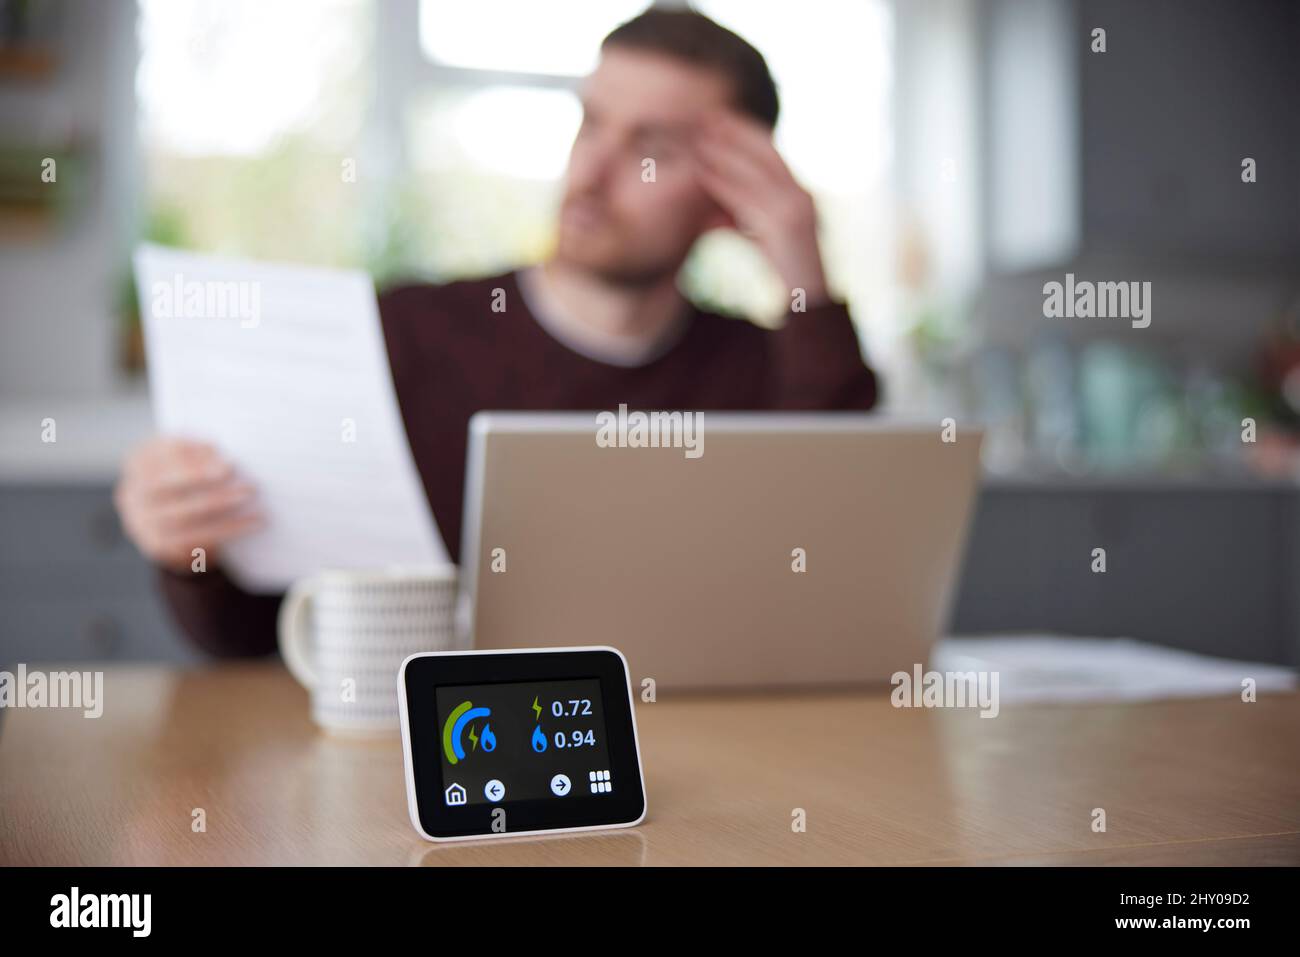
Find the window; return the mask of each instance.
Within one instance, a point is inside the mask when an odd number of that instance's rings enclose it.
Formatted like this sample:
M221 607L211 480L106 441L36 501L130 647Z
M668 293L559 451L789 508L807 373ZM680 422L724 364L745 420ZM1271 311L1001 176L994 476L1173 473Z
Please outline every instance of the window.
M356 180L348 181L346 161L358 162L372 89L372 4L366 0L140 0L140 63L137 75L140 141L145 163L145 231L149 238L199 248L267 258L337 264L365 262L365 197Z
M419 42L426 57L438 64L475 69L575 77L584 75L594 67L601 39L617 25L633 17L646 6L645 0L565 0L555 3L539 3L534 0L493 0L489 2L466 3L447 0L420 0Z

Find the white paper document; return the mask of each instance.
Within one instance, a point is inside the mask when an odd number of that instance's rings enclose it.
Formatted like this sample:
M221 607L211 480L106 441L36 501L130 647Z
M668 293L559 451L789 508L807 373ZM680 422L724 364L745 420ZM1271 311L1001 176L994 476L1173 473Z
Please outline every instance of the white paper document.
M296 579L324 569L440 564L449 561L410 452L393 385L372 280L362 272L260 263L144 246L136 251L135 266L155 422L160 434L206 441L215 445L258 490L258 505L268 519L265 528L222 549L222 566L236 583L254 592L280 591Z
M997 671L1000 678L1000 696L1003 704L1046 702L1145 701L1184 697L1241 695L1244 679L1251 678L1258 693L1292 690L1296 685L1296 673L1281 666L1216 658L1129 639L1109 638L1080 638L1045 635L952 638L936 644L929 665L940 672Z

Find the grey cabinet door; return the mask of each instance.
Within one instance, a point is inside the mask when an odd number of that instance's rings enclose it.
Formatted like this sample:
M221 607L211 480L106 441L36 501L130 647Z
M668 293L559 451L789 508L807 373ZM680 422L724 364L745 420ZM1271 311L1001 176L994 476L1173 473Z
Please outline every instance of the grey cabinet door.
M1296 605L1300 584L1296 562L1296 491L1284 489L1132 488L1047 488L992 486L981 494L969 541L951 627L956 634L1038 630L1084 635L1131 637L1213 655L1278 663L1297 663ZM1106 573L1092 571L1093 549L1105 548Z
M8 484L0 488L0 664L101 660L137 660L192 661L198 658L172 624L156 590L154 572L120 532L108 485L40 486Z

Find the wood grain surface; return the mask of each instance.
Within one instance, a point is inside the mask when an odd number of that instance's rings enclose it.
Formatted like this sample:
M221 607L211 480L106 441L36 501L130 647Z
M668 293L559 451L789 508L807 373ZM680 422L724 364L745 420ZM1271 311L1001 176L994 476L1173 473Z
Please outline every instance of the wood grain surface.
M0 864L123 865L403 864L437 865L1300 864L1300 694L1273 695L1247 705L1234 697L1128 704L1007 706L991 721L972 711L894 709L884 692L680 697L637 706L649 811L643 826L623 831L436 845L421 841L408 822L399 739L341 739L319 731L308 719L307 695L278 664L264 662L179 671L158 667L115 667L106 671L104 716L90 720L77 711L8 708L0 717ZM1093 808L1106 811L1107 831L1092 831ZM206 833L190 829L195 807L206 813ZM795 808L806 812L806 832L791 829Z

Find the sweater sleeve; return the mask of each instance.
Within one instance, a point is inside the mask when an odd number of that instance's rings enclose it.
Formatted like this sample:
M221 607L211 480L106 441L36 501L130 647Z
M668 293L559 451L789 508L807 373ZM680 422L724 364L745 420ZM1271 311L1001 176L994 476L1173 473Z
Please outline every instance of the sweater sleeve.
M846 306L839 302L830 302L799 313L788 313L785 324L768 336L769 387L768 404L774 410L868 410L876 403L878 396L877 377L863 359L860 345Z
M248 657L266 655L276 651L278 609L283 596L278 594L251 594L239 588L218 568L201 573L179 572L159 568L157 572L163 597L174 619L189 640L198 648L216 657Z

